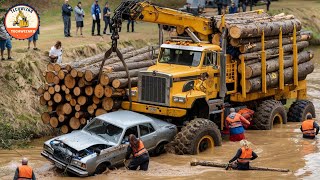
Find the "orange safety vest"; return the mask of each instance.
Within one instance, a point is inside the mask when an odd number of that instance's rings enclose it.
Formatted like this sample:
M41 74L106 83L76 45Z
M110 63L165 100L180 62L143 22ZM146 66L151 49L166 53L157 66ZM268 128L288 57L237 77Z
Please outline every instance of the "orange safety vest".
M232 114L228 115L226 119L229 124L229 128L234 128L242 126L241 120L240 119L241 115L237 113L230 113Z
M304 135L311 136L315 136L315 132L313 124L314 124L314 120L307 120L303 121L303 122L301 126L302 126L302 131Z
M139 139L139 144L138 148L133 148L132 146L133 151L133 155L134 157L138 157L143 154L146 153L147 153L147 151L144 146L143 142L140 140Z
M252 157L252 152L253 152L251 148L246 149L243 147L241 148L242 152L241 155L238 159L238 162L242 163L246 163L250 161Z
M32 179L32 172L33 172L31 167L30 167L26 165L23 165L18 168L19 170L19 178L17 178L21 180L24 179Z

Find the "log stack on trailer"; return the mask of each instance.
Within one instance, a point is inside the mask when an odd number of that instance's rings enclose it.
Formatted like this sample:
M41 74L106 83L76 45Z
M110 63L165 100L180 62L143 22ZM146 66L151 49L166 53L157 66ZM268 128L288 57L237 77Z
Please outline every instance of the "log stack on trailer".
M73 130L79 129L85 125L89 119L102 114L120 109L122 100L126 97L126 93L125 89L128 85L128 81L126 72L119 58L114 55L106 60L101 77L99 78L99 71L101 63L104 57L104 53L81 60L65 64L48 64L47 69L43 74L47 83L37 89L40 96L40 104L47 107L47 112L42 113L41 118L44 124L49 124L54 128L59 128L62 133L67 133ZM121 49L121 51L128 67L133 87L137 85L137 77L139 72L145 70L156 63L155 55L159 52L151 47L146 47L139 49L135 49L132 47Z
M228 31L227 38L228 42L227 47L227 54L231 55L233 60L238 61L238 72L242 75L241 60L245 63L245 72L242 78L245 78L245 87L246 93L256 92L262 90L262 68L263 70L262 51L265 55L265 62L266 80L267 88L271 88L278 87L279 83L279 62L280 54L283 54L284 80L284 84L292 84L294 75L294 49L297 48L298 74L298 80L304 80L314 69L314 64L310 61L314 56L312 51L305 50L309 45L309 41L312 36L311 32L302 30L301 22L292 15L286 15L283 13L273 16L258 10L243 13L229 14L225 15L225 27ZM215 16L216 21L217 19L216 27L220 32L213 35L212 40L212 44L221 45L221 36L223 27L222 16Z

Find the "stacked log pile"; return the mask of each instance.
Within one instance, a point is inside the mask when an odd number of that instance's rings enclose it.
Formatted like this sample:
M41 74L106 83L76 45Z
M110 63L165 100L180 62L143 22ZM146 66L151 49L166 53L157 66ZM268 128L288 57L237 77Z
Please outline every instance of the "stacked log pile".
M101 63L105 55L103 54L66 64L48 64L47 69L43 74L47 83L37 89L40 96L40 104L47 107L47 111L40 116L44 124L49 124L54 128L60 128L61 133L67 133L73 130L79 129L85 125L89 119L108 112L117 110L121 107L121 103L126 95L125 89L128 85L128 78L124 68L119 58L114 55L106 60L100 80L98 76ZM154 58L158 51L150 47L147 47L135 50L132 46L121 50L128 67L133 87L137 85L137 80L138 72L145 70L157 62Z
M314 67L313 63L310 61L313 57L313 52L303 50L309 46L309 41L312 35L311 32L305 31L302 30L301 22L292 15L278 14L280 15L271 16L266 13L258 13L254 11L232 14L225 15L225 26L228 31L228 36L227 53L231 55L240 65L240 61L243 57L246 65L245 67L246 71L243 77L240 78L246 78L246 89L247 93L252 92L261 91L261 55L262 45L261 40L262 32L264 32L267 76L267 88L278 87L279 81L278 70L279 72L279 39L280 27L282 30L282 41L284 56L284 74L285 84L289 84L293 82L293 39L294 25L296 28L297 35L296 37L298 53L298 64L299 80L303 80L313 71ZM217 33L213 36L212 41L213 44L221 45L221 36L222 31L221 16L215 16L216 21L217 19L216 27L221 33ZM241 69L239 64L238 71L241 76Z

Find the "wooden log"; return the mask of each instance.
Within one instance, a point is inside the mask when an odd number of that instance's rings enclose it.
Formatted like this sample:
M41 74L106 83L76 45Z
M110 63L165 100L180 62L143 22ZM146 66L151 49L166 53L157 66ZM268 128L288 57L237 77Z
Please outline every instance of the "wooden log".
M47 101L45 100L43 94L42 97L41 95L39 99L40 105L42 105L43 106L47 104Z
M66 125L62 125L60 129L60 130L63 134L67 134L70 130L68 126Z
M63 110L64 104L59 104L56 109L56 113L59 117L59 115L64 115L64 111Z
M71 101L72 97L72 95L71 94L67 94L66 93L65 98L67 101Z
M56 76L58 75L54 76L53 81L54 84L58 85L60 82L60 80L58 76Z
M110 81L111 82L115 79L123 78L127 78L127 75L125 71L117 71L119 72L115 72L107 74L106 75ZM140 71L144 71L148 69L147 67L143 67L145 68L135 69L129 70L129 73L130 77L137 77Z
M220 45L221 33L217 33L213 35L212 40L212 44L216 45Z
M81 90L80 87L76 87L73 89L73 93L75 96L79 96L81 94Z
M71 89L74 88L74 87L76 83L75 79L70 75L72 74L67 74L64 80L64 84L65 84L67 88Z
M87 97L85 96L79 96L77 99L77 103L82 106L83 105L87 103Z
M100 98L99 98L94 95L92 99L94 104L99 104L100 102Z
M54 64L50 63L48 64L47 65L47 70L50 71L54 71Z
M96 110L98 108L97 104L92 104L91 106Z
M53 98L54 102L59 103L62 101L62 97L60 93L55 93Z
M51 100L50 100L47 102L48 106L53 106L54 102Z
M78 71L76 69L72 69L70 72L70 75L74 78L76 78L78 74Z
M79 72L78 70L77 77L81 77L80 78L84 76L84 73L80 71Z
M240 60L243 56L245 60L260 59L261 59L261 52L259 51L260 52L255 52L238 55ZM265 50L266 54L266 58L269 59L273 56L271 55L277 55L279 53L279 49L277 48L273 48L271 49L267 49ZM307 41L300 41L302 42L298 42L297 45L298 51L299 51L309 46L309 42ZM283 48L284 52L291 52L293 49L293 45L291 44L286 44L288 45L284 45Z
M95 116L98 116L106 113L108 112L104 109L100 108L95 111Z
M102 61L104 57L105 53L102 53L95 56L93 56L83 59L79 61L75 61L71 63L65 64L62 65L62 68L65 68L69 70L67 71L71 71L72 68L79 68L87 66L91 64L94 64ZM129 52L134 50L134 48L132 47L127 47L129 48L120 49L120 52L124 54L128 53ZM115 54L112 54L111 57L115 57Z
M125 95L125 90L123 89L116 89L112 87L108 86L106 86L105 89L105 96L108 97L121 97ZM98 104L97 102L96 104Z
M55 73L56 72L59 72L61 70L61 66L58 64L53 64L54 68Z
M79 111L75 113L75 117L79 119L81 117L85 114L83 113L85 112Z
M103 97L102 104L103 109L107 110L105 111L110 111L112 109L113 105L113 99L111 98L105 97L104 99Z
M198 166L198 165L202 166L206 166L222 168L225 168L229 165L224 163L220 163L209 161L193 161L189 163L191 164L189 165L194 166ZM287 169L275 168L259 167L256 167L250 166L250 170L268 171L283 172L288 172L291 170Z
M52 87L53 85L53 83L51 84L46 83L44 86L44 90L47 91L51 85Z
M86 125L87 123L87 122L86 118L80 118L80 124L82 125Z
M284 34L288 34L293 32L294 25L296 25L297 32L298 31L300 31L302 26L300 21L296 19L289 19L291 20L287 20L272 22L267 22L244 24L240 24L232 25L229 29L229 35L233 38L240 38L257 37L261 36L262 32L262 30L264 30L265 36L274 36L279 34L280 32L280 27L282 27L282 33Z
M113 79L112 86L115 88L124 88L128 86L128 79L115 79L114 81ZM136 86L138 81L138 77L134 77L132 78L131 79L131 84L132 86Z
M47 91L46 91L43 96L46 101L49 101L51 98L51 96L49 92Z
M257 37L253 38L247 38L237 39L231 38L229 42L232 46L237 47L248 44L253 43L257 43L261 42L261 37ZM297 32L297 39L301 38L298 36L306 35L310 37L312 37L312 32L306 31L299 31L301 32ZM275 36L267 36L265 37L265 41L271 40L273 39L277 39L280 37L277 35ZM283 35L283 38L292 38L292 35Z
M312 73L314 69L314 67L313 62L309 61L298 65L298 79L300 80L304 80L308 74ZM261 89L261 76L246 80L246 91L247 93L251 92L260 91ZM270 88L277 87L279 84L279 75L277 71L276 72L268 73L267 76L267 87ZM289 67L289 68L284 69L284 78L285 84L287 84L292 83L293 79L293 67Z
M156 60L147 60L149 61L145 61L137 62L127 63L128 70L144 68L149 67L156 64ZM105 67L104 67L103 71L106 72L107 72L124 71L125 69L123 65L121 64L112 64L112 65Z
M75 107L75 109L78 113L81 109L81 105L77 104Z
M87 107L87 110L89 114L93 115L94 114L94 110L95 110L92 105L91 105Z
M70 94L70 89L68 88L65 89L65 94Z
M52 96L55 92L55 90L53 86L51 86L52 87L49 87L48 91Z
M51 117L50 119L50 123L51 127L56 128L58 127L59 123L58 118L56 117Z
M95 86L94 91L94 95L99 98L102 98L104 94L104 87L100 84L99 84Z
M70 101L70 105L74 107L77 103L77 100L72 98Z
M56 85L55 84L54 89L56 93L60 92L61 88L61 86L60 85Z
M50 84L50 83L54 83L54 78L56 75L57 74L53 71L47 71L45 75L46 82Z
M101 85L105 85L104 86L108 85L110 81L107 75L103 74L101 74L100 81L99 81Z
M51 116L50 118L50 116L49 112L44 112L43 114L42 112L41 118L43 123L45 124L49 124Z
M93 87L91 86L86 86L85 89L85 93L87 96L91 96L93 93Z
M59 73L57 75L60 80L62 80L66 77L65 76L68 72L69 71L63 69L57 72Z
M49 104L47 108L48 112L54 112L54 107L53 106L49 106Z
M262 47L262 43L260 42L258 43L252 43L241 46L240 47L239 49L241 53L248 53L252 52L261 51ZM267 49L274 48L279 46L279 39L277 38L278 39L273 39L265 41L265 49ZM303 41L307 41L310 40L311 36L307 35L299 35L301 36L297 36L297 42ZM285 45L288 44L292 44L293 42L293 38L291 37L287 37L289 38L283 38L283 43L281 44Z
M246 71L245 78L247 79L259 76L261 76L261 62L259 62L257 63L251 64L246 66ZM277 58L273 58L275 59L271 59L266 62L266 67L267 73L272 72L279 70L279 59ZM298 54L298 64L300 64L308 61L312 59L313 57L313 53L310 51L303 51ZM293 55L289 55L284 57L284 68L287 68L293 66ZM241 69L240 67L239 71L241 74Z
M64 91L65 91L67 87L63 84L62 86L61 84L61 90Z
M38 95L43 95L46 90L45 90L43 86L40 86L37 90Z
M59 114L58 119L60 123L65 121L66 117L67 116L61 115L60 116Z
M71 107L70 103L65 103L62 108L63 112L63 113L68 115L72 113L72 105Z

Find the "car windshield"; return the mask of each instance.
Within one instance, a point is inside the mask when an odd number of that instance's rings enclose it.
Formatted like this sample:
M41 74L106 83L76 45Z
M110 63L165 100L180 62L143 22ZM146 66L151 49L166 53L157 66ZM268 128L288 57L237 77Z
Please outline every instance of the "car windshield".
M176 49L162 48L160 58L159 63L163 63L174 64L190 66L195 66L195 67L199 65L201 58L201 54L203 54L199 51L186 50Z
M95 119L83 129L91 134L94 134L104 139L109 142L116 144L119 142L123 129L119 127L102 120L95 118Z

